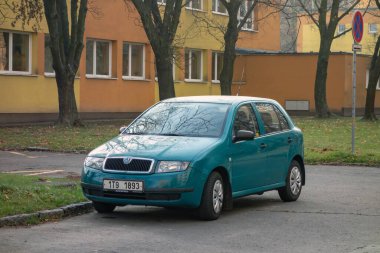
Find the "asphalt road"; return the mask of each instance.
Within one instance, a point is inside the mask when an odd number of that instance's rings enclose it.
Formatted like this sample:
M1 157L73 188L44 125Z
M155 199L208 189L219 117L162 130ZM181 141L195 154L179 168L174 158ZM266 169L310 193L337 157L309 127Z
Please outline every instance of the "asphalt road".
M61 153L47 152L12 151L0 151L0 172L9 172L27 174L33 174L51 176L56 176L60 177L72 174L80 174L83 164L86 155L82 154Z
M115 213L108 215L94 213L67 219L62 221L24 228L0 228L0 252L130 252L299 252L329 252L376 253L380 252L380 168L317 166L307 166L307 185L303 189L300 199L296 202L288 203L281 202L276 192L268 192L261 196L250 196L235 201L233 210L222 214L221 218L211 222L199 221L192 212L181 210L167 210L163 208L129 206L116 209Z

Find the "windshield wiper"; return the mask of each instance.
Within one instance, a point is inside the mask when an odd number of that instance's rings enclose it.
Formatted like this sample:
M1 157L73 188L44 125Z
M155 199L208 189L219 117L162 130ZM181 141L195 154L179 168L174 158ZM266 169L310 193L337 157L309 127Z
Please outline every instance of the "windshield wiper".
M187 136L182 134L168 133L160 133L156 135L169 136Z

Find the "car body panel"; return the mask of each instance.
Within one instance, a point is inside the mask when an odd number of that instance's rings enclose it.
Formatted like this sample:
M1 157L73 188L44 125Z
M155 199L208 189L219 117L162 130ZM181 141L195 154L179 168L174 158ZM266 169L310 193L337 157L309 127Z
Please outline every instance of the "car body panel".
M226 115L224 129L220 136L215 138L207 137L196 137L145 135L121 134L90 152L88 156L97 157L137 157L155 159L153 172L146 174L138 174L119 172L107 172L84 166L81 179L85 195L90 200L121 205L131 204L140 205L198 207L200 204L205 183L213 170L220 169L226 172L232 190L231 195L235 198L280 188L284 186L290 162L297 156L303 159L303 138L302 133L294 124L283 108L274 100L250 97L207 96L191 97L175 98L163 101L179 102L229 103L230 107ZM125 180L133 180L144 181L145 194L156 193L178 193L181 197L171 200L135 199L118 197L118 198L94 195L86 189L102 190L104 179ZM232 132L235 113L239 106L248 103L252 104L261 135L251 140L233 142ZM266 134L260 115L255 107L257 101L273 104L284 114L288 122L290 130ZM186 171L166 173L154 173L159 161L187 161L191 163ZM264 148L259 147L263 142L267 146Z

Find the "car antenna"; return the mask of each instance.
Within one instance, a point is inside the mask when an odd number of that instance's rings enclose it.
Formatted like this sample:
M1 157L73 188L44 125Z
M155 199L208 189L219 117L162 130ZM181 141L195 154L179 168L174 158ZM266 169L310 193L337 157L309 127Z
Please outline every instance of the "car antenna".
M235 96L239 96L241 86L244 74L245 70L245 66L243 66L243 68L240 81L239 83L237 95Z

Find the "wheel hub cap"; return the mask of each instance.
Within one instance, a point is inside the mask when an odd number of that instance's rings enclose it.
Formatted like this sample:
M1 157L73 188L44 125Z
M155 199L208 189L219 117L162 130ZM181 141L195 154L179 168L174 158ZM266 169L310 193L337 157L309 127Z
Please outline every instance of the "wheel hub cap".
M222 182L219 180L217 180L214 185L213 190L213 208L215 213L219 213L221 211L223 203L223 189Z
M298 167L293 167L290 174L290 188L293 195L297 195L300 191L302 182L301 173Z

